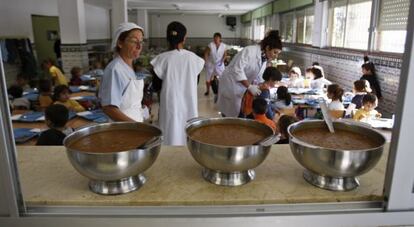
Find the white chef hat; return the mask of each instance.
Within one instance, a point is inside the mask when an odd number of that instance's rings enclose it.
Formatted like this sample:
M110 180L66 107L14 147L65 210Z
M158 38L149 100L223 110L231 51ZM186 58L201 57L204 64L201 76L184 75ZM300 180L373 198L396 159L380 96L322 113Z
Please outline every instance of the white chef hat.
M144 29L136 24L134 23L129 22L125 22L120 24L119 25L115 32L113 37L112 42L111 48L114 50L116 49L118 40L121 33L126 32L124 31L129 31L133 29L138 29L144 32Z

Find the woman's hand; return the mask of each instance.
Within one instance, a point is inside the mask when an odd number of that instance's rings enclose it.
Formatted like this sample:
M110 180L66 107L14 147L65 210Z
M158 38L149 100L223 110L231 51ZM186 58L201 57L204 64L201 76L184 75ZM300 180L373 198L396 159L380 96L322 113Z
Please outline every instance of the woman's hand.
M261 94L261 92L260 88L256 85L254 85L250 84L247 89L253 96L257 96Z

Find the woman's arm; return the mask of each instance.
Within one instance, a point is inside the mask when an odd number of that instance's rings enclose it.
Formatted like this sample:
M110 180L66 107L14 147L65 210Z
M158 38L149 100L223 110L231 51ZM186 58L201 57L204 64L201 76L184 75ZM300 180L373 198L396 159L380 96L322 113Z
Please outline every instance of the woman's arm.
M122 112L120 110L118 107L110 105L106 106L103 106L102 108L104 113L108 115L112 120L116 121L120 121L135 122L135 121L127 116Z

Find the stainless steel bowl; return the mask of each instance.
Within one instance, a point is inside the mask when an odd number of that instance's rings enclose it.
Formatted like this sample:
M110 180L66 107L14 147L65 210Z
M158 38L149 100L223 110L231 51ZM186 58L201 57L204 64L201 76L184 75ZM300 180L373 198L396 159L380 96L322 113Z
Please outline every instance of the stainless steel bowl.
M275 137L271 128L261 123L252 120L237 118L210 118L208 119L196 119L189 121L186 127L187 139L187 146L194 159L203 167L202 176L208 181L217 185L234 186L242 185L249 182L255 178L255 172L253 169L262 163L267 156L271 148L271 146L275 141ZM201 127L214 125L216 124L243 125L262 130L269 136L266 141L257 145L243 146L224 146L212 144L208 144L192 139L189 135L195 130Z
M143 174L154 162L159 154L162 141L162 133L160 129L149 124L139 123L119 122L117 123L107 123L86 127L74 132L64 139L63 143L66 148L66 152L69 159L74 168L81 174L90 179L89 186L90 190L96 193L110 195L121 194L133 191L139 189L145 183L146 178ZM68 145L82 137L96 133L106 131L124 130L125 129L136 130L142 132L152 133L158 138L142 148L119 152L103 153L92 153L71 149Z
M348 150L330 149L313 145L300 140L292 134L296 131L314 128L327 128L325 122L320 120L312 120L310 121L302 121L291 125L288 129L291 151L298 162L306 169L303 175L306 181L318 187L335 191L345 191L354 189L359 186L359 182L357 176L364 174L373 168L378 162L381 157L386 140L384 136L372 129L357 122L343 121L337 121L333 122L335 129L341 129L366 136L378 142L379 146L371 149L357 150Z

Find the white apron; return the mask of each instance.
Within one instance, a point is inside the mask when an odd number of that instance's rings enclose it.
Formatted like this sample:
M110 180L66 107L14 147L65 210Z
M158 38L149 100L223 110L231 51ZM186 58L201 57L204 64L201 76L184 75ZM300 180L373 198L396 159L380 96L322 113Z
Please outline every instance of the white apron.
M142 80L134 79L130 79L130 81L122 97L122 101L120 107L119 106L120 111L126 115L130 118L138 122L143 122L143 116L141 103L143 96L144 81L141 79Z
M215 43L211 42L208 47L210 48L210 52L209 57L206 63L206 81L210 81L211 80L213 75L221 76L225 68L225 66L223 62L223 58L226 47L224 43L220 43L219 48L217 48Z
M219 80L219 87L217 104L219 111L227 117L236 117L239 115L241 106L241 101L246 89L239 81L246 80L252 84L262 81L262 75L266 67L267 63L262 61L261 56L262 52L261 51L260 46L248 46L236 55L230 64L225 70Z

